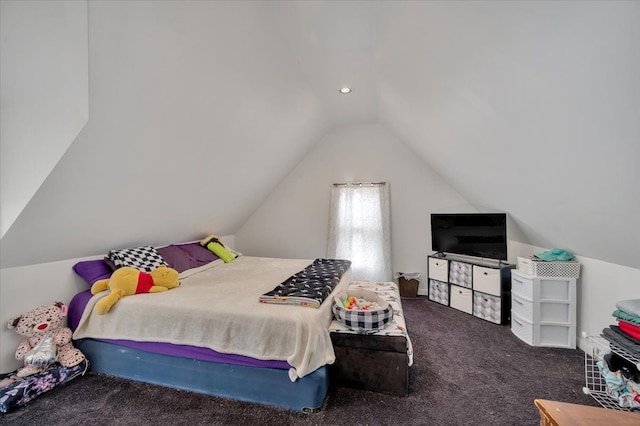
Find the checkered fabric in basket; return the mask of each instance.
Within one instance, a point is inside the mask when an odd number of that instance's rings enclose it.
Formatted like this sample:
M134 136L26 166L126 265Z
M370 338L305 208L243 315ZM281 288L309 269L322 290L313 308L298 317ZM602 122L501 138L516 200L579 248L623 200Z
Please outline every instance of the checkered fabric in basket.
M367 290L361 290L361 294L354 294L349 290L348 296L362 297L369 300L378 302L383 308L375 310L350 310L345 308L342 304L340 298L345 296L344 294L335 296L332 303L332 308L335 318L344 325L352 330L363 334L374 333L383 328L393 319L393 310L387 301L386 302L375 293Z
M153 246L142 246L140 247L116 250L111 250L108 254L109 259L111 259L118 268L127 266L135 268L145 272L151 272L162 265L168 266L162 257Z

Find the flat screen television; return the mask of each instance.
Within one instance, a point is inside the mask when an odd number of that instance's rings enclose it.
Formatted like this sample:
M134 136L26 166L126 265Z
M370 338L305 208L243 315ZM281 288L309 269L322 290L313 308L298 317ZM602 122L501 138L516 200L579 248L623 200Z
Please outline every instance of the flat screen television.
M507 261L507 246L506 213L453 213L447 214L440 213L431 215L431 226L432 250L436 252L471 256Z

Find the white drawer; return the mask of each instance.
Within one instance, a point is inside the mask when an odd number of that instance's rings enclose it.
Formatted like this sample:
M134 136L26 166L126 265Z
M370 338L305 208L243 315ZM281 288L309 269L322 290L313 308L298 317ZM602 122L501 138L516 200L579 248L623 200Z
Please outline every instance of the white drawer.
M429 265L428 277L442 282L448 282L448 261L444 259L429 258L428 267Z
M530 322L531 324L533 321L533 301L529 300L514 293L512 293L511 298L512 301L511 306L512 312L517 314L521 318Z
M523 341L530 345L534 344L533 343L533 326L531 323L520 317L512 309L511 322L511 330L513 333L515 335Z
M512 271L511 280L511 292L526 298L533 301L533 280L520 274L515 271Z
M457 286L451 284L450 289L450 307L451 307L469 314L472 314L473 305L472 290Z
M567 303L559 302L540 302L540 321L546 322L550 322L563 323L567 324L571 323L572 317L571 319L572 313L571 304Z
M569 278L565 279L559 278L537 278L540 282L540 300L557 300L568 301L572 299L571 291L572 287L571 285L574 280Z
M474 290L499 296L501 295L501 284L500 269L487 268L473 265L473 288Z
M455 261L449 261L449 282L453 284L468 288L472 288L472 264Z
M571 336L572 328L568 326L549 324L544 324L539 326L539 337L537 338L538 342L534 342L539 346L560 347L574 348L576 346L572 342Z

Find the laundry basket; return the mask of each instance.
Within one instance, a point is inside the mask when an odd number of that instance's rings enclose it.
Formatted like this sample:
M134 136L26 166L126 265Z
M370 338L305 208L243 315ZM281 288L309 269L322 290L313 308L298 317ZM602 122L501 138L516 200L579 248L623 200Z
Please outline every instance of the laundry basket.
M419 282L421 274L417 272L406 273L402 272L395 273L395 278L398 279L399 292L401 297L417 297L418 293Z

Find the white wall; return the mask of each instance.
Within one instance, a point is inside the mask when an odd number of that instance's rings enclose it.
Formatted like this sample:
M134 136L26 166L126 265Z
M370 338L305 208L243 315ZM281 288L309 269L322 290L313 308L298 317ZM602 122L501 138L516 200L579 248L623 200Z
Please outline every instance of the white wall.
M236 245L244 254L278 257L312 258L326 256L326 246L328 227L330 186L336 182L385 181L390 184L391 215L391 231L393 272L421 272L424 278L426 273L426 255L431 252L429 220L431 211L473 211L472 207L431 169L383 126L375 124L339 127L323 137L236 233ZM421 281L421 290L426 288L426 280Z

